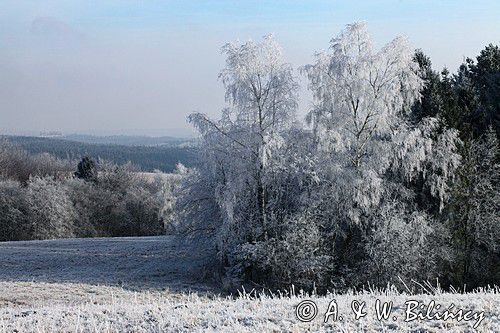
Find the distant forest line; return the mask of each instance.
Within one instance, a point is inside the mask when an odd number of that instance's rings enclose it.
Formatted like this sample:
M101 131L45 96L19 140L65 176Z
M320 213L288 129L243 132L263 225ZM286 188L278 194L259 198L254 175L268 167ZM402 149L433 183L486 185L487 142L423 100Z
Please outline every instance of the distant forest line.
M120 165L130 162L144 171L151 172L155 170L159 170L163 172L172 172L175 168L177 163L179 162L188 167L195 166L197 157L197 151L195 147L172 146L132 146L109 144L94 144L71 141L52 138L20 136L2 136L0 139L6 139L12 143L21 147L32 154L47 153L62 159L79 160L84 156L88 156L97 159L103 159Z

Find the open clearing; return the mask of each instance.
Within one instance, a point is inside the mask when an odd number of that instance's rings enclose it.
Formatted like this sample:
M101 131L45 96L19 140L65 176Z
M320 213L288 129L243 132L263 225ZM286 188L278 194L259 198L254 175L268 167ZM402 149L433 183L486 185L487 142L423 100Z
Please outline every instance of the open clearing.
M342 331L347 332L366 331L396 332L441 331L460 332L475 331L472 327L475 321L433 320L404 322L405 300L418 300L426 304L433 300L444 308L453 303L456 309L484 311L484 318L477 330L481 332L500 332L500 293L492 291L471 294L401 295L394 293L368 293L311 297L304 296L282 297L231 297L213 296L213 287L203 282L203 270L214 258L214 250L206 244L189 242L173 237L156 237L97 239L82 239L0 243L0 331L35 332L189 332L194 331L265 332ZM313 321L302 323L295 317L295 306L305 299L312 299L318 304L318 315ZM396 320L378 321L375 317L374 305L376 297L383 301L393 301ZM323 323L323 316L332 298L337 301L343 321ZM351 308L352 300L365 301L368 315L360 320L354 320Z
M210 259L214 257L213 249L207 244L200 242L195 242L171 236L150 237L98 238L11 242L0 242L0 281L72 282L77 283L116 285L132 288L168 288L172 289L207 288L199 283L203 277L202 273L204 265L210 265Z

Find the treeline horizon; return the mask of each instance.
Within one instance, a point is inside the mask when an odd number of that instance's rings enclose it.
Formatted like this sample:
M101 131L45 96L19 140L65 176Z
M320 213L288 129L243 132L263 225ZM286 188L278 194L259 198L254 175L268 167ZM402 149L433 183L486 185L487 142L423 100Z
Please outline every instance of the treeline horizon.
M190 145L184 146L174 145L170 146L154 145L149 146L145 145L125 145L81 142L63 139L28 136L0 136L0 140L6 140L15 144L32 154L37 154L48 153L60 159L71 160L79 160L85 156L89 156L96 160L103 159L121 165L130 162L142 171L147 172L153 172L156 170L169 173L175 170L177 163L181 163L188 167L196 165L197 153L196 147Z

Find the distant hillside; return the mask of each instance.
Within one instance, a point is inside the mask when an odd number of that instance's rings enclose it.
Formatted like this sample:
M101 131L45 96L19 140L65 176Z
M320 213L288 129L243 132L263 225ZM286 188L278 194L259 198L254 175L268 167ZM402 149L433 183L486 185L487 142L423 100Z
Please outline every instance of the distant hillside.
M59 137L59 139L94 144L108 144L130 146L177 146L184 143L189 140L166 136L159 137L139 136L120 135L104 136L99 136L80 134L71 134Z
M85 143L61 139L38 137L14 136L3 136L0 137L20 146L31 153L41 153L46 152L51 154L60 158L77 159L87 155L96 159L100 158L111 161L118 164L123 164L129 161L138 166L144 171L150 172L156 169L165 172L170 172L175 169L175 165L179 162L187 166L193 166L196 162L197 152L195 148L186 146L179 146L181 142L176 145L162 145L150 146L107 144L99 144Z

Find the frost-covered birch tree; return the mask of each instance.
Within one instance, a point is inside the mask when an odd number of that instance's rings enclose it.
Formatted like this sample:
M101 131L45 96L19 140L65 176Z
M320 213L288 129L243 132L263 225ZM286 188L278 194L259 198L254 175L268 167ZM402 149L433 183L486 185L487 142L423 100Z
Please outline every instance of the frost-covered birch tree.
M417 123L408 121L408 114L413 103L419 99L423 84L413 60L414 50L404 38L397 38L379 50L375 50L364 24L351 24L332 41L329 51L316 54L314 63L303 68L314 96L314 105L307 118L313 131L293 126L297 104L297 85L290 65L283 61L280 49L269 36L259 43L228 44L222 48L227 57L226 64L220 75L226 90L227 107L218 121L201 114L194 114L189 118L201 133L201 165L186 176L177 205L177 210L188 230L203 230L217 236L219 250L229 271L252 281L280 287L297 284L304 288L328 289L372 282L384 284L398 277L426 278L435 273L436 255L427 255L427 247L441 226L435 222L435 215L416 201L415 182L428 191L442 211L448 199L450 182L460 161L456 152L457 132L443 127L438 118L424 118Z
M249 41L243 44L233 43L226 44L221 50L226 56L226 65L219 75L225 88L225 95L228 106L222 111L222 117L218 120L209 119L206 115L199 113L192 114L188 119L201 133L202 162L196 173L192 173L187 181L193 181L188 193L179 202L179 207L194 220L200 219L193 213L193 207L202 208L212 213L211 217L223 223L217 226L221 249L227 252L233 245L251 241L264 240L269 237L270 191L273 154L284 142L284 133L293 126L297 104L297 85L292 66L284 61L281 49L270 35L259 42Z
M422 84L413 61L414 50L404 38L396 38L377 52L374 48L364 23L351 24L332 41L329 51L316 54L315 63L304 67L316 103L308 116L314 132L320 163L324 167L320 169L320 190L316 192L315 216L320 216L325 230L330 230L335 240L333 245L340 262L351 261L358 263L368 254L371 258L368 262L377 264L375 276L381 276L382 271L393 271L391 265L403 262L408 266L399 271L415 271L417 262L423 262L421 255L424 244L411 250L406 239L396 240L392 237L381 237L380 233L406 234L404 228L412 228L414 232L421 233L421 241L432 232L425 214L416 217L414 194L406 185L417 177L423 177L431 193L439 199L442 208L447 198L448 183L459 163L459 156L456 152L457 133L452 130L440 131L439 121L433 118L426 118L416 126L411 126L407 119L407 114L411 106L418 98ZM407 258L393 258L384 264L379 255L390 246L400 248L391 252ZM364 243L359 239L364 239L366 250L358 248ZM375 253L375 244L381 252Z

